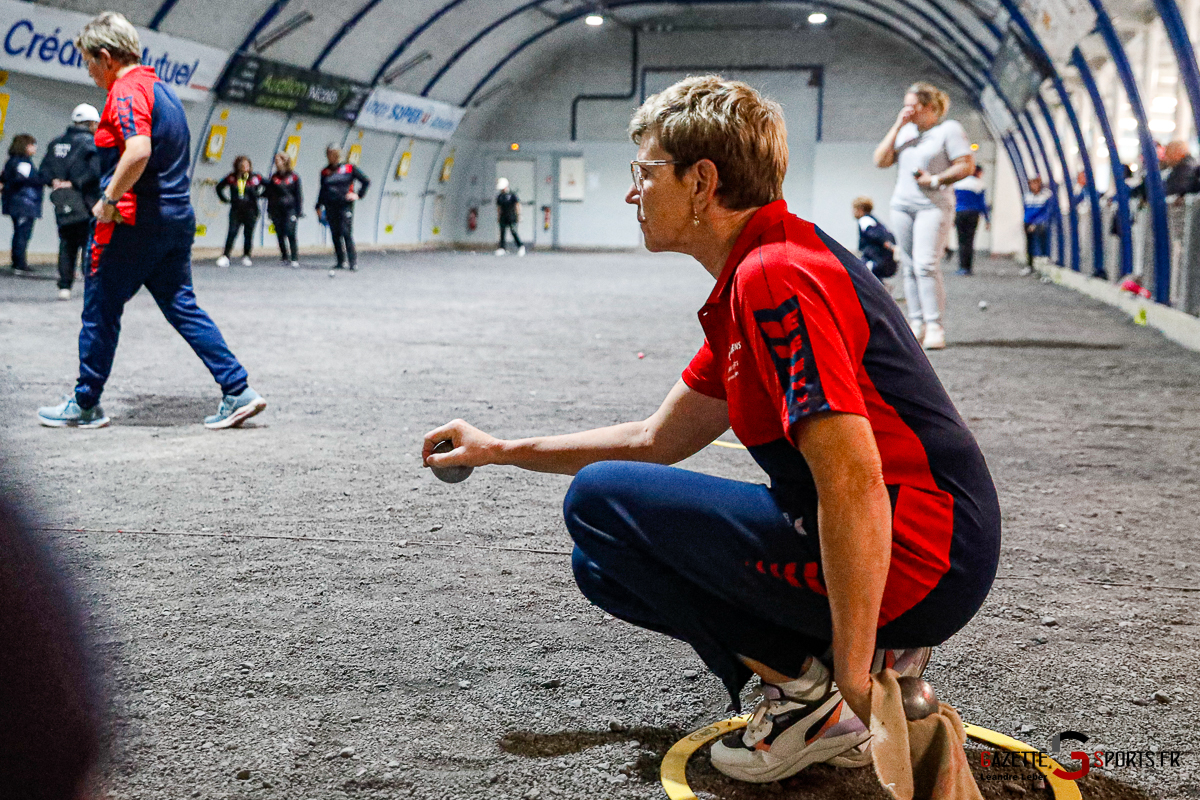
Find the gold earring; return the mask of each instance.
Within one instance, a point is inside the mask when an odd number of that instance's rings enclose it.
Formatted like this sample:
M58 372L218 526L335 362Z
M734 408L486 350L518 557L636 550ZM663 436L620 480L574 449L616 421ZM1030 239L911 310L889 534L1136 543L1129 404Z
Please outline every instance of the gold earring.
M695 209L693 212L693 226L700 226L700 220L698 216L698 213Z

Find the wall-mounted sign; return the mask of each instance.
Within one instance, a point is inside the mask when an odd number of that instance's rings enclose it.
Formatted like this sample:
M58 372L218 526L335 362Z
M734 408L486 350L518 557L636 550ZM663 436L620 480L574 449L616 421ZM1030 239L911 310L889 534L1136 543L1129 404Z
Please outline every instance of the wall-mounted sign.
M371 93L361 110L357 122L360 127L422 138L445 141L451 138L465 113L464 109L422 97L410 95L386 89L376 88Z
M205 146L204 155L207 160L215 162L221 159L227 138L227 127L222 125L212 125Z
M7 93L0 93L0 138L2 138L4 134L4 129L10 97Z
M411 150L406 150L401 156L397 165L396 174L397 179L402 179L406 177L409 171L412 159L412 154Z
M559 162L559 201L583 201L585 197L585 188L584 179L585 173L583 157L560 157Z
M85 85L93 83L73 42L79 31L92 19L92 15L15 0L0 0L0 32L4 36L0 46L0 68ZM138 27L143 64L153 67L160 78L171 86L181 99L191 101L203 100L214 86L229 55L226 51Z
M362 154L362 148L361 144L356 143L350 146L347 157L347 162L355 166L358 166L361 160Z
M1015 28L1010 27L995 57L992 68L992 75L1001 95L1006 99L1011 107L1018 112L1022 111L1039 91L1042 84L1048 76L1049 68L1043 59L1033 53Z
M439 181L443 183L448 182L450 179L455 159L455 154L456 150L452 149L450 154L444 161L439 177Z
M343 78L266 60L247 54L239 54L233 59L218 90L221 100L240 103L292 113L354 121L370 91L368 86Z

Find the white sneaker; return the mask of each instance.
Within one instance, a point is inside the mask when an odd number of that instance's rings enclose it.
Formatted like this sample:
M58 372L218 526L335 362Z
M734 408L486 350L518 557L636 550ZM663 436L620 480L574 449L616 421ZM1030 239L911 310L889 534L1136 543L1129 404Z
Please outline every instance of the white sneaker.
M508 254L505 248L498 248L495 252L495 256L504 256Z
M1027 265L1021 269L1019 275L1023 277L1029 276L1034 273L1033 267Z
M71 290L68 288L63 288L58 290L58 300L63 301L69 301L71 298Z
M918 343L922 343L925 336L925 323L921 320L909 320L909 325L912 332Z
M526 250L525 246L521 246L518 249L517 254L520 258L526 255Z
M811 764L842 759L845 766L859 766L863 758L860 753L847 753L869 741L871 734L864 724L846 706L839 691L834 688L826 670L824 693L817 700L807 701L788 698L778 686L764 683L760 690L761 697L745 729L727 735L712 745L710 756L713 766L730 778L755 783L765 783L781 780L796 774Z
M871 666L871 674L877 673L886 668L892 669L902 677L922 677L930 659L932 648L928 647L887 650L877 650ZM860 768L872 764L871 739L825 761L832 766L842 768ZM843 713L853 714L848 708Z
M244 256L241 260L241 264L245 267L249 267L253 265L252 259L248 256Z
M297 269L300 267L300 263L298 261L294 260L290 262L290 265L292 269Z
M940 350L946 348L944 327L938 322L927 322L925 328L926 328L924 338L922 343L924 350Z
M226 256L223 255L216 260L216 266L220 268L228 268L230 265L230 259Z

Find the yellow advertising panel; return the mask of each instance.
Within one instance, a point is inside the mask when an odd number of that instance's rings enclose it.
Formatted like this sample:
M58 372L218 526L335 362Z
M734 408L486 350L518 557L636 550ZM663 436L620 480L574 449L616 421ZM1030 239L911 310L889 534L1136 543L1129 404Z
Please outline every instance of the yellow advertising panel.
M0 93L0 138L2 138L4 134L4 128L10 96L5 93Z
M212 161L218 161L221 159L227 138L227 127L222 125L212 125L206 142L204 155L207 160Z
M294 170L297 162L301 144L301 137L297 135L288 136L284 147L284 151L289 157L291 161L291 165Z
M360 144L356 143L350 146L347 157L347 162L355 166L358 166L360 162L362 154L362 148Z
M439 178L440 182L444 183L449 181L454 163L456 150L452 149L451 153L444 161Z
M412 152L407 150L401 155L396 171L396 176L398 179L402 179L406 177L410 169L412 158Z

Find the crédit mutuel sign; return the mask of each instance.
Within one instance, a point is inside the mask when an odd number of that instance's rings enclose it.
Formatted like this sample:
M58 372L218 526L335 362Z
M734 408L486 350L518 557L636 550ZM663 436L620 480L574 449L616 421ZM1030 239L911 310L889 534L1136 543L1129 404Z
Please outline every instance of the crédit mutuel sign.
M0 31L4 32L0 46L0 69L35 75L72 83L91 84L85 65L73 42L77 34L90 19L91 15L14 0L0 0ZM229 56L226 51L138 27L142 50L142 63L155 69L161 80L171 85L181 99L191 101L203 100L215 84Z

